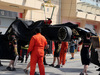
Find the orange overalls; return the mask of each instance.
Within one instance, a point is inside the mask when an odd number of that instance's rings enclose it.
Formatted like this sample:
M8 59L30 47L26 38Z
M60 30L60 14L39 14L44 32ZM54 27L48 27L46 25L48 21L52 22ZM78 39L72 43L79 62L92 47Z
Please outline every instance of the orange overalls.
M39 33L38 33L32 37L30 41L28 52L31 52L30 67L30 75L34 75L35 73L36 63L38 63L40 75L45 75L45 71L43 62L44 52L44 48L47 44L47 42L44 36Z
M62 62L62 65L64 65L66 60L66 54L68 47L68 42L62 42L60 54L60 65Z

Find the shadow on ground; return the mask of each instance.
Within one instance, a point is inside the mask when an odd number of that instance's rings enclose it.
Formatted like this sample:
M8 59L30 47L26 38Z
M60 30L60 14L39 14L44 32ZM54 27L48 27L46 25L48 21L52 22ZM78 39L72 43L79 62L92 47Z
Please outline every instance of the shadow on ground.
M70 73L74 72L79 73L77 72L82 72L83 69L77 68L59 68L60 71L65 72L70 72ZM89 71L88 71L88 73L93 73Z

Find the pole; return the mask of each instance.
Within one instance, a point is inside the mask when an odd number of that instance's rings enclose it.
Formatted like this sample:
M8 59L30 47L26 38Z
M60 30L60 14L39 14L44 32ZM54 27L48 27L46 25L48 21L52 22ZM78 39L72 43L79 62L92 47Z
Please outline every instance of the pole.
M54 12L55 7L54 5L53 10L51 16L51 20Z
M44 11L45 19L46 21L46 15L45 10L45 6L43 4Z

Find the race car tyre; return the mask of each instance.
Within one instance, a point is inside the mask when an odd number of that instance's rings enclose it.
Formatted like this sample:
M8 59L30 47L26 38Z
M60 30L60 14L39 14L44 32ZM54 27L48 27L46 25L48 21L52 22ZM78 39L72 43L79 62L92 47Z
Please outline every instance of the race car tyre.
M61 27L58 31L58 36L59 40L64 41L69 41L71 39L72 31L69 27L63 26L65 27Z

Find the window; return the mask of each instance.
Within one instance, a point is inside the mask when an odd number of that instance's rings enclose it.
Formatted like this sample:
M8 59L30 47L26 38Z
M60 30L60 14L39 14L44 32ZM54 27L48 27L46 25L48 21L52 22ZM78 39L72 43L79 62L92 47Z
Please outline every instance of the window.
M47 12L49 12L49 8L47 8Z
M98 0L95 1L98 2Z

